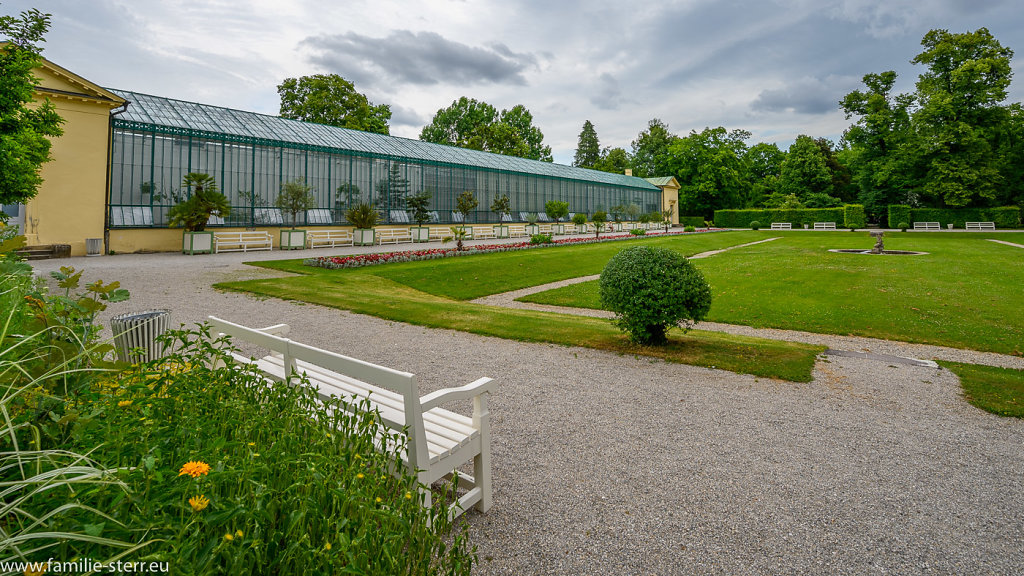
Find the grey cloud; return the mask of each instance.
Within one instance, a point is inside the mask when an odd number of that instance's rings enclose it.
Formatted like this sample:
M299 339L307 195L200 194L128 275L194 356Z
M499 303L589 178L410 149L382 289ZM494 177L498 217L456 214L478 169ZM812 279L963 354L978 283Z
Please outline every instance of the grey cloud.
M803 78L793 82L780 89L763 90L751 104L753 110L765 112L778 112L791 111L800 114L810 114L814 115L831 113L837 111L839 99L857 85L856 78L831 76L823 80L812 78Z
M590 101L599 108L605 110L615 110L619 108L623 101L621 89L618 81L609 73L602 73L598 79L598 86L595 92L591 95Z
M421 128L429 121L429 117L425 117L411 108L395 104L390 104L392 115L390 122L390 126L405 126L417 128Z
M325 68L364 83L382 87L388 84L435 85L441 83L470 84L502 84L527 85L524 71L537 65L537 57L528 53L516 53L503 44L493 44L487 47L476 47L449 40L436 33L397 30L382 38L373 38L352 32L340 34L309 37L301 45L313 51L312 62Z

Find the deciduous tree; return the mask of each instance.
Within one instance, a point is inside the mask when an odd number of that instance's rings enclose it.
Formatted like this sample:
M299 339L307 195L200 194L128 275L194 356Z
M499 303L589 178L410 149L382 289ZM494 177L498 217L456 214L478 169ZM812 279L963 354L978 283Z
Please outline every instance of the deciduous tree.
M425 141L544 161L553 162L550 147L543 144L543 132L533 124L532 114L522 105L518 105L499 114L494 107L486 103L462 96L450 106L437 112L430 123L421 130L420 139Z
M353 84L337 74L318 74L296 78L287 78L277 88L281 100L280 109L280 116L285 118L389 135L390 105L373 105L366 96L356 91Z
M637 139L632 142L631 162L634 175L645 178L670 175L668 147L679 138L670 132L667 124L656 118L650 120L647 129L639 133Z

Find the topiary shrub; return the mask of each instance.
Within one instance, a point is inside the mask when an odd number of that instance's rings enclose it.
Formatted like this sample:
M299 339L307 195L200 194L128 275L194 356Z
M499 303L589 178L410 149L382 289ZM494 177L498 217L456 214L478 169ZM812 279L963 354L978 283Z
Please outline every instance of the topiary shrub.
M669 327L678 326L688 331L692 324L705 318L710 308L712 298L711 289L701 273L682 255L672 250L645 246L638 246L622 250L610 260L600 275L599 287L602 306L616 313L615 324L628 333L632 341L642 344L662 344L666 342L666 332Z
M637 236L641 236L646 234L646 231L642 229L631 229L630 232L633 235Z
M529 243L532 244L548 244L553 243L552 235L548 234L535 234L531 236Z
M687 226L684 228L684 232L695 232L695 227L693 226Z
M902 232L906 232L908 227L909 227L908 223L904 222L900 222L897 224L897 228L899 228Z
M755 220L749 223L751 229L753 230L757 230L761 227L761 223L759 221Z

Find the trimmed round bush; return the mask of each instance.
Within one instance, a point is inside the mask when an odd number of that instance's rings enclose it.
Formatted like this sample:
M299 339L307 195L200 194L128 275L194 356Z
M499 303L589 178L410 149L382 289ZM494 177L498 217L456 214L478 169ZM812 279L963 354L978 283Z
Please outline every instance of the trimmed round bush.
M751 221L749 225L752 230L757 230L761 227L761 223L759 221L755 220Z
M909 226L906 222L898 222L897 226L901 231L905 232Z
M662 344L666 342L666 330L675 325L688 330L693 323L704 319L709 311L712 299L711 288L701 273L681 254L668 249L644 246L623 249L611 259L600 275L599 287L602 306L616 313L614 323L629 334L631 341L642 344Z
M684 232L695 232L695 227L691 226L687 226L684 228Z

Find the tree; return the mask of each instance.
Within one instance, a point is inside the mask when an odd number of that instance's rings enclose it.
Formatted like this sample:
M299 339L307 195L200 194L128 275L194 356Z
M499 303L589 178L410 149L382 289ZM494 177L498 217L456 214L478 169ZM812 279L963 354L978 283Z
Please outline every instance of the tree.
M745 142L750 136L749 132L737 130L728 133L724 127L708 128L699 133L693 130L689 136L676 139L668 148L667 169L675 175L680 184L680 208L687 214L699 214L710 220L715 210L741 207L749 184L746 165L743 160L746 150Z
M631 162L634 175L644 178L669 175L671 172L668 166L669 158L669 147L678 137L670 133L667 125L659 119L655 118L650 120L647 129L638 134L637 139L632 142L632 149Z
M42 105L33 109L26 105L32 102L37 80L31 72L43 62L40 45L50 25L50 16L33 9L19 13L18 17L0 15L0 33L8 39L0 48L0 204L12 204L23 203L35 196L42 181L39 172L42 164L50 160L51 143L48 137L62 136L62 120L48 98Z
M420 139L424 141L544 161L553 162L550 147L543 144L543 134L533 123L533 117L524 106L518 105L499 114L494 107L486 103L462 96L449 107L438 110L431 122L422 129Z
M785 159L782 164L779 183L779 192L784 195L793 195L802 200L809 194L830 192L832 188L832 175L819 146L810 136L800 135L791 146Z
M168 211L168 226L173 227L181 226L186 231L196 232L203 231L211 215L215 215L226 218L230 211L230 201L219 191L213 176L205 173L189 173L184 176L182 187L192 189L189 197L179 202Z
M614 148L606 148L602 151L600 159L592 168L596 170L603 171L611 173L624 174L626 169L630 168L631 162L629 155L624 149L620 147Z
M549 218L556 223L560 222L561 218L566 217L569 211L569 206L568 202L553 200L545 202L545 212Z
M849 203L855 199L855 192L851 185L852 178L849 168L841 162L834 144L829 140L825 138L816 138L815 143L817 144L831 175L831 189L827 192L832 196L844 202Z
M503 194L501 195L496 195L491 205L490 210L496 214L500 225L511 212L511 206L509 194Z
M584 168L592 169L601 161L601 151L598 137L594 125L588 120L586 120L580 133L578 139L578 144L574 158L573 166Z
M283 118L304 121L381 134L389 134L388 123L391 117L390 105L373 105L366 96L356 91L353 84L337 74L318 74L296 78L286 78L277 88L281 101L279 115Z
M778 148L776 143L759 143L750 147L744 155L744 163L747 169L747 177L749 184L747 196L743 204L745 208L752 208L761 205L766 198L777 191L782 164L787 154Z
M916 98L909 94L891 95L897 76L896 72L888 71L880 74L867 74L862 78L867 91L856 90L846 95L840 103L847 119L858 115L857 122L846 131L844 138L850 147L848 154L853 186L857 189L858 202L864 205L866 213L876 222L884 218L889 204L916 204L916 190L920 184L917 137L911 125L911 111Z
M428 189L416 194L408 197L407 202L407 208L418 227L422 227L425 222L430 221L429 206L432 196L432 192Z
M925 50L911 61L928 66L928 70L920 75L916 88L920 108L913 118L925 142L924 162L927 168L923 184L925 194L950 206L961 206L995 200L1001 180L1001 161L993 145L998 129L1006 121L1007 110L1000 105L1005 100L1012 76L1011 62L1013 50L1003 47L984 27L974 32L953 34L945 30L930 30L921 41Z
M476 209L479 203L474 192L469 190L465 190L456 198L456 211L462 215L462 228L465 229L465 225L469 219L469 215Z
M312 188L305 183L304 179L300 178L286 183L282 186L276 201L276 206L285 212L291 215L291 221L294 227L297 223L297 214L317 207L317 203L311 192Z

